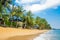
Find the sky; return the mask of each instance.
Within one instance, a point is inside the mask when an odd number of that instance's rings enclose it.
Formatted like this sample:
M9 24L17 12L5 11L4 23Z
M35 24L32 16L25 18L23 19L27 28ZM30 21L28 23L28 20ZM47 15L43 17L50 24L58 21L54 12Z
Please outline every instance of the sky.
M60 29L60 0L15 0L15 5L19 5L24 7L23 8L27 11L31 10L30 11L35 15L34 17L38 16L42 18L45 18L51 26L53 28Z

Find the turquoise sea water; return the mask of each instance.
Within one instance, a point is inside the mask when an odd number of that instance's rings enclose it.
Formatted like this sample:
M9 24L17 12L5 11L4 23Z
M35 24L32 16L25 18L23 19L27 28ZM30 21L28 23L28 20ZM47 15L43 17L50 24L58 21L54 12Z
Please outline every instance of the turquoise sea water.
M33 40L60 40L60 30L51 30L45 33L40 35Z

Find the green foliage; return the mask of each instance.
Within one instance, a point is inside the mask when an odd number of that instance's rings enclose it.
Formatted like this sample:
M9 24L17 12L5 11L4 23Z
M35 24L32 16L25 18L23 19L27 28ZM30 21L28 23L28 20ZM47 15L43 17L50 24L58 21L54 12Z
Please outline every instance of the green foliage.
M12 0L11 1L7 0L9 1L5 0L7 1L1 0L0 1L0 18L4 19L3 22L4 20L4 25L10 27L11 26L12 27L16 27L17 29L18 23L19 22L21 21L16 20L18 21L12 21L14 20L10 21L9 20L12 16L12 19L15 19L13 18L15 15L18 19L20 17L22 19L22 23L26 25L25 29L26 28L33 28L33 30L36 25L37 25L39 26L35 28L38 29L51 29L50 23L49 25L48 22L45 20L47 19L41 18L38 16L36 18L32 17L34 16L34 13L33 15L31 11L25 12L21 6L18 6L16 7L12 4L11 3ZM9 12L7 14L7 10L5 9L11 9L10 12L10 14L8 14ZM12 8L11 8L9 4L13 5L12 6ZM3 2L4 2L4 3L3 4Z
M31 11L28 11L26 15L26 20L27 28L29 26L30 29L34 24L33 23L34 20L33 15L31 12Z

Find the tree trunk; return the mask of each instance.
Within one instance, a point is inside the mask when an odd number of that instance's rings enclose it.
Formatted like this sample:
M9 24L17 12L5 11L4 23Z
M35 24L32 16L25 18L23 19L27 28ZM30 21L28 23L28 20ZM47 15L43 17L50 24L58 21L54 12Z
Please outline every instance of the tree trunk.
M17 27L17 20L16 22L16 29Z
M5 23L4 21L4 25L5 27Z
M12 26L12 20L11 22L11 28Z
M1 20L0 22L0 27L1 25Z

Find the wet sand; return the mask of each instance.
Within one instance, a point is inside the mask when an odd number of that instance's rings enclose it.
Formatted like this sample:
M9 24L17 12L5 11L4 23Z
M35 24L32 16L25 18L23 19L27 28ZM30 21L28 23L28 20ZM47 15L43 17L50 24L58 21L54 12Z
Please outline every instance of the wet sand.
M32 39L36 37L40 34L43 33L49 31L47 30L43 30L31 29L27 29L15 28L6 28L0 27L0 40L34 40Z

